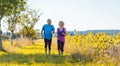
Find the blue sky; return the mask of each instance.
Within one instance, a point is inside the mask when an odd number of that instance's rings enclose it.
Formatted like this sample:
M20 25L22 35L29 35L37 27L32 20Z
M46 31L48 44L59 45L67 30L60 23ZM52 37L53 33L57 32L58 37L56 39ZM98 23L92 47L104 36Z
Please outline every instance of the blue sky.
M48 18L52 19L52 25L53 23L56 29L58 27L58 23L61 19L62 20L65 22L65 26L67 30L74 30L74 29L82 31L84 30L88 30L103 29L120 29L120 0L28 0L28 2L29 8L36 9L41 9L40 13L41 12L43 12L43 14L38 22L35 27L35 29L41 29L42 25L46 23L46 21Z

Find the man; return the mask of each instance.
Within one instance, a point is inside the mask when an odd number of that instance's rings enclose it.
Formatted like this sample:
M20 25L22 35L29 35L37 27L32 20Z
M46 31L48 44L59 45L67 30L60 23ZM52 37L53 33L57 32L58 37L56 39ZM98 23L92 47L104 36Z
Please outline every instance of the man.
M51 48L52 38L52 34L54 34L55 29L53 25L51 25L51 21L52 23L51 19L48 19L47 22L47 24L43 25L41 33L42 36L43 34L43 30L44 32L44 37L45 49L45 54L47 54L47 47L49 51L48 50L49 55L51 52Z

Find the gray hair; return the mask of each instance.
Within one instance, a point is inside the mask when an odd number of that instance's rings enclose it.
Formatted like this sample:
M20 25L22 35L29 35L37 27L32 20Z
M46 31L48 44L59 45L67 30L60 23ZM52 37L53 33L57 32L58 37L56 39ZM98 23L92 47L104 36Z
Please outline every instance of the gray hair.
M60 24L61 22L64 26L64 21L59 21Z
M51 19L47 19L47 21L51 21Z

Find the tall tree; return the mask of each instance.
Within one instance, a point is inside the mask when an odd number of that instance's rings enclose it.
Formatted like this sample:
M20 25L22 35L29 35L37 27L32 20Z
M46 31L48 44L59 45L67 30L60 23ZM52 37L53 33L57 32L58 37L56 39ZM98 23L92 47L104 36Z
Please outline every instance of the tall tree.
M21 21L19 21L21 24L21 26L29 26L34 27L37 22L42 14L43 13L39 14L39 10L35 10L27 8L26 11L24 11L21 15L19 20Z
M35 38L36 32L34 29L34 27L37 22L42 14L43 13L39 14L39 10L37 11L38 10L27 9L26 12L25 11L22 15L21 13L20 19L21 23L20 21L22 27L21 34L24 36L22 37L26 37L30 39Z
M0 0L0 50L2 47L2 40L1 33L2 35L1 24L2 18L6 17L7 16L11 15L16 12L17 13L18 13L22 10L25 10L26 0Z
M32 43L33 43L32 39L37 37L37 33L35 29L34 28L35 25L39 19L42 14L43 13L39 14L39 10L28 9L24 12L23 12L19 18L19 21L22 27L22 30L19 32L23 35L21 36L28 38L31 42Z
M11 45L13 45L13 36L17 26L19 22L18 21L18 16L19 18L20 13L14 13L14 14L7 17L6 17L5 21L7 24L8 29L11 33Z

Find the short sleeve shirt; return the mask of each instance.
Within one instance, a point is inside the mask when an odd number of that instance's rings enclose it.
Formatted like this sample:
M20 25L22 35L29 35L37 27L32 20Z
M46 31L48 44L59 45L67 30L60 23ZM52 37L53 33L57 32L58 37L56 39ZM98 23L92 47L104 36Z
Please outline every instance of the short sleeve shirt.
M44 24L46 25L43 25L42 29L44 32L44 39L50 39L48 40L52 39L52 30L54 33L55 29L53 25Z

